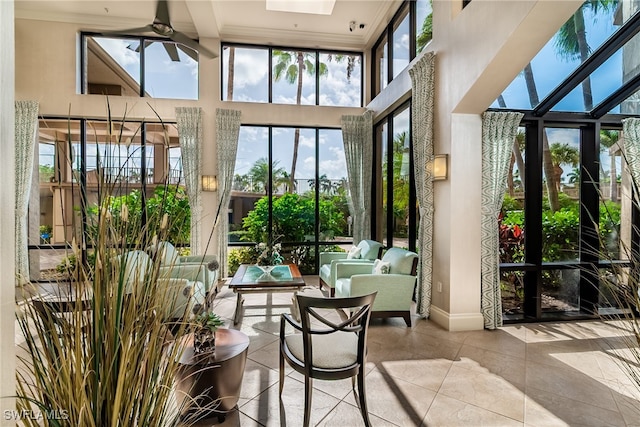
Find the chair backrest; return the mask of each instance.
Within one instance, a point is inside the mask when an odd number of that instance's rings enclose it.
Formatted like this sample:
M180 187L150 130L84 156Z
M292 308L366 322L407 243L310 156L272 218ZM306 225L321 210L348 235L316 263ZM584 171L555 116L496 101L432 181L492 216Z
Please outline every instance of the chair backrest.
M363 259L372 260L379 259L382 253L383 248L382 244L376 241L370 240L362 240L357 245L361 250L360 258Z
M389 248L385 253L381 260L389 263L389 274L395 274L416 275L417 271L418 255L414 252L399 248Z
M153 245L146 249L150 256L154 258L159 257L160 263L163 266L167 266L174 265L180 262L180 258L177 250L173 244L167 241L161 241Z
M377 291L370 294L360 296L343 298L327 298L296 295L300 312L303 340L304 360L313 360L313 353L311 336L315 334L324 335L339 332L352 332L358 335L358 352L357 359L360 364L364 362L368 326L371 314L371 310ZM338 322L333 321L317 311L319 309L329 309L342 310L343 314Z
M126 293L132 293L136 287L143 285L146 278L153 266L153 262L147 253L140 250L134 250L118 256L116 262L123 262L120 257L124 257L124 272L122 272Z

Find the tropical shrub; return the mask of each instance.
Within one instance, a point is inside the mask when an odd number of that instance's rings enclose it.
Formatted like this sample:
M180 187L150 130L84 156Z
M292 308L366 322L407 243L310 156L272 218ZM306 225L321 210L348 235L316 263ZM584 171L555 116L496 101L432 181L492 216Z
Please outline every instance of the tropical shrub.
M314 197L288 193L273 199L273 220L272 235L282 242L298 242L305 241L307 236L315 235L315 216ZM266 242L269 227L268 220L269 199L266 195L257 201L254 208L243 220L243 226L246 232L241 238L246 241ZM321 233L326 236L343 233L346 223L343 211L337 207L332 198L323 199L319 203L320 223L322 228Z

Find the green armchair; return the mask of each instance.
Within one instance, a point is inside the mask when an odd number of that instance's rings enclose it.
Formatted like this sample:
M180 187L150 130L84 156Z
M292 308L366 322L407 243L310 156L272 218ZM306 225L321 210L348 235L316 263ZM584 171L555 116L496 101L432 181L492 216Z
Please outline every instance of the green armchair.
M372 317L402 317L407 325L411 327L411 318L410 313L413 295L416 282L418 254L399 248L389 248L380 261L370 262L341 262L336 266L335 297L350 297L364 295L377 291L377 295L372 310Z
M206 301L205 288L201 281L189 279L185 277L178 277L180 272L183 276L198 277L200 268L196 265L185 267L182 271L161 267L157 281L153 285L153 290L163 295L161 315L165 321L180 321L187 317L191 317L203 310ZM153 262L147 253L139 250L135 250L119 256L117 260L121 265L126 294L138 294L147 291L146 277L154 267Z
M173 278L183 278L193 281L199 281L204 284L206 296L213 290L217 294L218 272L218 266L215 255L202 255L180 256L174 245L166 241L162 241L146 249L151 257L159 256L160 260L161 270L165 270L164 275Z
M320 268L319 272L320 282L320 289L324 284L330 291L330 295L334 297L335 291L336 270L339 263L347 261L351 263L363 262L368 263L380 258L382 254L383 247L381 243L371 240L363 240L356 246L359 250L357 257L352 258L348 258L349 252L320 252Z

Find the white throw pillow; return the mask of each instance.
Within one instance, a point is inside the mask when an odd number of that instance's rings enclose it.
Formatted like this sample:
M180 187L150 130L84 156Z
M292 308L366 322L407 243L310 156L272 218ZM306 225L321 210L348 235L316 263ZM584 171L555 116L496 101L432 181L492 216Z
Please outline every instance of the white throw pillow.
M389 274L390 270L390 264L389 262L385 262L378 259L377 258L374 262L372 270L373 275L374 274Z
M354 246L349 250L349 251L347 255L347 259L359 259L361 256L362 249L358 247Z

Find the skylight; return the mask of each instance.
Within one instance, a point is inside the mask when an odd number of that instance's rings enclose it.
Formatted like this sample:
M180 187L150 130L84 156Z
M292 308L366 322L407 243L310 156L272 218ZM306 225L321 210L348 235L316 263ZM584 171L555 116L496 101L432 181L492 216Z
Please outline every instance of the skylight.
M335 0L266 0L266 10L297 13L303 13L325 15L331 15L335 4Z

